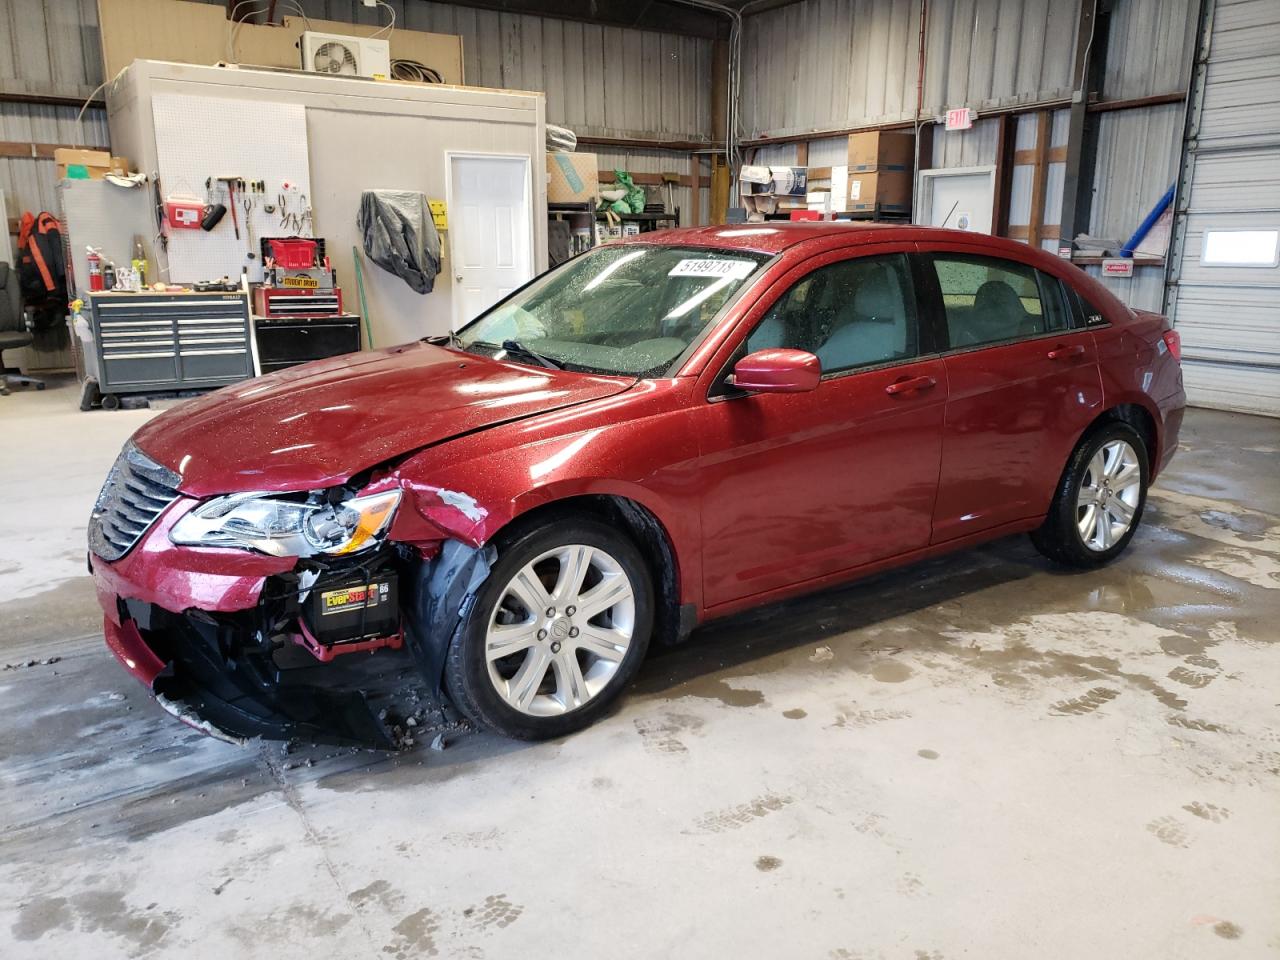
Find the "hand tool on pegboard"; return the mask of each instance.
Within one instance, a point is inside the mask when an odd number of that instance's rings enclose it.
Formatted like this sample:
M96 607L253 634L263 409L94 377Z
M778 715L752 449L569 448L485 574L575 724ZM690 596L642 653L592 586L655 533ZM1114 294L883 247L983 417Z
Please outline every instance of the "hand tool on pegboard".
M240 233L236 208L236 200L235 191L238 185L243 191L244 179L236 176L218 176L217 180L225 185L228 193L229 205L233 221L233 225L236 239L240 240Z

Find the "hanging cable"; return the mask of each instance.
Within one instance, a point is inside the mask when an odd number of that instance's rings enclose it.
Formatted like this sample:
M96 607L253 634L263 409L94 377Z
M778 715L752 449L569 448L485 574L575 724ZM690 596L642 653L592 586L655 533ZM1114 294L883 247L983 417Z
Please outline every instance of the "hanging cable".
M390 22L383 28L370 35L370 38L375 38L385 36L389 38L395 26L396 20L396 12L394 7L385 0L377 0L377 6L384 7L390 12Z
M444 83L443 77L438 71L418 61L409 59L392 59L390 66L390 75L392 79L424 83Z

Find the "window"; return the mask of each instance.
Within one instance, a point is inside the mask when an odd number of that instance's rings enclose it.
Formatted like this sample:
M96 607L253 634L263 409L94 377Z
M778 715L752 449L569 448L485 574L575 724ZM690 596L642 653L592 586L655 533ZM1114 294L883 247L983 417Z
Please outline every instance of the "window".
M1245 230L1205 229L1200 262L1206 266L1274 267L1280 264L1280 230Z
M747 352L773 347L784 347L804 350L818 355L824 374L912 357L918 355L917 328L909 269L905 255L849 259L816 269L791 287L772 307L747 339Z
M958 254L934 256L933 260L945 310L950 347L961 348L1028 337L1066 328L1068 318L1058 282L1029 266L1010 261Z
M569 369L640 376L661 376L710 325L723 307L749 282L749 278L770 258L763 254L697 247L679 247L650 244L607 245L583 255L538 278L459 331L458 343L465 349L496 353L504 350L519 358L532 354Z

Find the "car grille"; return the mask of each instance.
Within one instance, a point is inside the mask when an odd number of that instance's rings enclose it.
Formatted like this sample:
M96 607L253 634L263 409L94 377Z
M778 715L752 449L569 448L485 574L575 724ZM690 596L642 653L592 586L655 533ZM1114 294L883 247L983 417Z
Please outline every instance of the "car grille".
M115 561L127 554L156 519L178 496L179 475L152 461L130 442L125 447L113 466L96 501L89 523L89 545L92 552L104 560Z

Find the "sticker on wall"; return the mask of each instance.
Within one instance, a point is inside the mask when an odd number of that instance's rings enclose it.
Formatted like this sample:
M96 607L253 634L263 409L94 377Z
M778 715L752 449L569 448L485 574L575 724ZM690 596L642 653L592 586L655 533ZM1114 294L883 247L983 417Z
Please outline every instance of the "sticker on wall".
M972 215L968 212L960 212L957 217L957 229L967 231L972 229Z
M440 200L429 200L428 202L434 224L438 231L443 231L448 230L446 201Z

